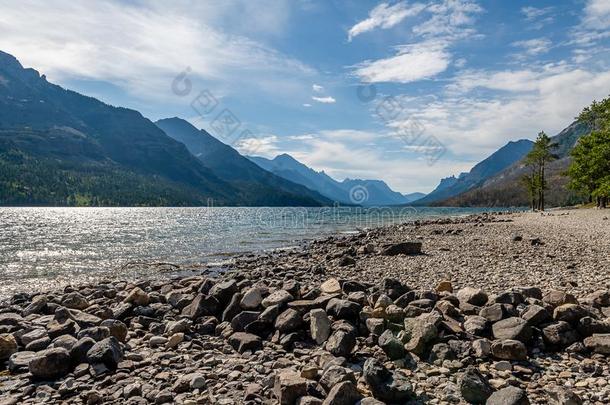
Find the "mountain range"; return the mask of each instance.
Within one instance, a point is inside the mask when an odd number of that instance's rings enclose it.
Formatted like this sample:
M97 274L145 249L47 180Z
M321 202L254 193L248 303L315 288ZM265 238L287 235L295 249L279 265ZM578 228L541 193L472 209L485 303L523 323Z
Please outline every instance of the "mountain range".
M528 206L530 202L525 188L522 184L521 179L528 169L521 158L508 167L483 181L477 186L465 192L433 203L434 205L455 206ZM546 180L548 184L548 188L545 194L545 198L549 206L563 206L572 205L583 202L583 197L567 188L568 179L564 174L570 163L570 153L582 135L588 134L591 130L586 124L576 121L556 135L551 138L552 142L556 147L553 152L559 158L549 163L546 169Z
M392 190L385 182L378 180L345 179L341 182L335 180L322 171L318 172L308 167L287 154L281 154L272 159L262 157L250 156L248 158L262 168L278 176L317 191L321 194L332 200L343 204L369 206L382 206L406 204L412 201L407 197Z
M11 55L0 51L0 205L21 205L192 206L212 204L218 205L269 206L313 206L332 205L335 201L352 205L346 188L354 187L359 181L347 180L340 184L327 176L328 189L318 190L318 185L296 178L275 174L239 154L236 150L179 118L166 119L153 123L136 111L110 105L50 83L34 69L25 68ZM372 202L382 204L402 200L403 196L392 191L382 181L366 181L372 191ZM336 182L340 187L330 191ZM302 165L305 171L316 172Z
M199 130L188 122L179 118L170 118L157 121L156 125L172 138L186 145L187 149L220 178L241 191L244 198L250 205L261 206L299 206L328 205L333 204L331 200L323 196L313 189L280 177L260 167L241 155L232 147L221 142L204 130Z
M476 188L483 184L486 180L501 172L522 159L527 155L532 148L533 142L529 140L524 140L510 142L476 165L467 173L462 173L457 177L454 176L442 179L437 188L423 198L417 200L412 204L421 206L428 205L454 197Z
M255 206L321 206L336 203L367 206L404 205L485 206L526 206L530 201L520 179L527 170L523 159L533 146L529 140L510 142L476 165L467 173L443 179L435 190L426 196L419 193L404 195L394 191L384 181L351 179L337 181L322 171L313 170L285 153L272 159L241 155L236 150L179 118L164 119L153 123L136 111L110 105L50 83L34 69L25 69L14 56L0 51L0 205L27 205L166 206L232 205ZM578 202L580 197L566 189L567 179L562 174L570 163L569 153L580 137L590 131L586 125L576 122L552 138L559 158L547 167L548 194L547 200L550 205L562 205Z

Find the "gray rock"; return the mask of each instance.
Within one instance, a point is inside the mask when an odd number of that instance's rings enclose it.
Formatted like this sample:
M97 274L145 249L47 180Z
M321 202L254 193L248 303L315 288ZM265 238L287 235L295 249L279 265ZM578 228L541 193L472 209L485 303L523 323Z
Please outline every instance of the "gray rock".
M491 305L483 308L482 308L478 315L484 318L491 322L496 322L502 319L504 314L503 307L501 303L495 303Z
M241 332L236 332L231 335L228 339L228 343L237 351L241 353L248 351L254 352L262 349L262 343L260 337L249 333Z
M404 346L402 342L397 338L394 335L391 330L387 330L382 333L378 340L378 345L386 354L390 360L395 360L399 359L404 358L406 354Z
M336 356L341 356L345 357L349 356L356 343L356 336L353 331L339 330L335 330L329 338L326 343L326 349L331 353Z
M101 322L100 327L108 328L110 334L116 338L121 342L125 342L128 332L127 326L122 322L118 320L114 319L106 319Z
M521 342L516 340L499 340L493 342L491 346L491 352L494 357L505 360L525 360L527 357L527 349L525 345Z
M38 354L34 352L24 351L19 351L21 352L16 352L12 354L9 358L8 363L8 367L9 371L13 373L26 370L29 366L30 360L38 355Z
M528 399L525 391L516 387L510 386L499 390L493 393L487 400L486 405L529 405L530 403Z
M240 303L242 298L242 294L236 293L232 297L229 303L226 307L222 314L221 321L225 322L228 321L230 322L235 316L239 314L242 310Z
M222 307L226 307L232 299L235 293L237 293L239 290L237 283L237 281L233 279L228 279L230 280L221 281L217 283L211 288L209 292L209 296L213 297L219 302Z
M595 334L592 336L584 339L584 344L586 348L596 353L603 354L610 354L610 334Z
M466 287L459 290L456 295L459 301L462 302L477 306L481 306L486 304L488 299L487 294L483 290L471 287Z
M543 296L542 300L546 303L553 307L560 306L566 304L579 304L575 297L571 294L562 291L554 290L550 290L547 294Z
M401 373L397 372L392 373L378 360L374 358L370 358L366 360L363 369L363 377L371 390L375 398L388 403L404 403L415 398L415 394L411 384L406 376Z
M261 304L263 299L262 296L262 289L259 287L252 287L244 293L242 298L240 302L241 307L246 310L253 310L258 308Z
M469 403L478 404L483 404L490 396L494 391L487 381L487 379L476 369L470 366L461 376L458 381L458 385L463 398Z
M257 320L260 316L260 312L254 311L242 311L234 317L231 321L231 326L234 332L243 332L247 325Z
M492 325L492 330L493 334L496 339L505 339L518 340L526 343L530 341L533 335L533 332L531 327L526 320L516 317L512 317L497 322Z
M194 320L195 319L204 316L216 315L219 311L220 305L217 299L213 297L204 295L199 293L192 302L185 307L182 311L182 315Z
M54 348L39 352L30 359L28 367L30 372L34 378L44 380L52 380L60 378L66 375L70 372L71 368L69 353L64 348Z
M118 340L114 337L109 337L99 342L95 343L87 353L87 358L89 363L103 363L108 369L112 370L116 369L117 365L123 358L123 351Z
M65 349L68 351L72 350L72 349L78 340L73 336L68 335L64 335L54 339L51 343L52 347L60 347Z
M70 357L73 364L79 364L87 362L87 352L97 343L89 337L85 337L85 338L78 340L73 346L70 351Z
M294 331L298 329L303 323L302 318L299 312L293 309L289 308L280 314L277 318L275 322L275 329L282 333L289 333Z
M293 405L299 397L305 396L307 392L307 380L301 377L298 373L288 370L277 372L275 377L273 391L277 400L280 405Z
M67 308L69 308L81 310L86 309L90 305L86 298L81 294L77 292L72 292L65 295L62 300L62 305Z
M361 308L359 304L348 300L344 300L336 298L332 298L328 303L326 307L326 311L329 315L334 317L335 319L358 320Z
M334 386L342 382L346 382L347 381L355 383L356 382L356 378L353 371L347 368L337 365L330 365L325 369L320 378L319 382L322 387L327 391L328 391Z
M551 319L551 314L543 306L535 305L529 305L521 315L521 318L525 319L531 326L536 326L546 322Z
M329 391L328 395L324 401L323 400L323 405L352 405L356 402L362 398L362 396L358 391L355 384L349 381L345 381L336 385Z
M268 308L276 305L280 307L284 305L289 302L294 300L294 298L291 294L284 290L277 290L271 294L263 299L261 304L264 308Z
M314 309L310 311L310 331L312 339L315 340L317 344L321 345L327 340L330 335L331 331L331 323L325 311L321 309Z
M467 316L464 322L463 327L466 332L476 336L480 336L484 335L487 330L488 325L488 321L484 316L470 315L472 316Z
M407 350L416 354L421 357L433 343L438 336L438 330L437 326L441 319L438 313L433 312L428 314L424 314L412 319L405 319L405 330L410 334L410 338L405 347Z
M381 254L385 256L408 255L414 255L421 254L422 250L422 242L418 241L408 241L387 246L382 250Z
M566 347L580 340L580 337L577 331L572 328L571 325L563 321L559 321L546 325L542 330L542 336L545 343L553 348L557 349Z

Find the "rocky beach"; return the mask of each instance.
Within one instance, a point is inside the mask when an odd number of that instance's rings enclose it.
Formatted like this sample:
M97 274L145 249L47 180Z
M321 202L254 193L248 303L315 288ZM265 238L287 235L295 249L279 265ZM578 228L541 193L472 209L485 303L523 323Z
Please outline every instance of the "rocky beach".
M66 403L189 404L419 404L484 403L491 404L607 404L610 400L610 215L607 211L582 209L538 213L484 214L406 223L308 242L297 249L239 256L221 275L202 274L165 280L108 281L34 293L19 293L0 305L0 404Z

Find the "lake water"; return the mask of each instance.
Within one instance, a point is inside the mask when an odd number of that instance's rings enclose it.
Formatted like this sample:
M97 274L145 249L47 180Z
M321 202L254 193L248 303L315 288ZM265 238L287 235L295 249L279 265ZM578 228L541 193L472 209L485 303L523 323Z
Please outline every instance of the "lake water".
M459 208L382 208L378 209L344 208L203 208L0 208L0 300L16 292L55 288L71 283L75 284L105 278L128 279L153 276L168 276L217 265L239 253L265 251L296 246L299 242L338 233L347 233L381 225L387 225L431 217L462 215L485 211L485 209ZM171 263L181 265L180 271L169 265L160 265L151 270L150 263Z

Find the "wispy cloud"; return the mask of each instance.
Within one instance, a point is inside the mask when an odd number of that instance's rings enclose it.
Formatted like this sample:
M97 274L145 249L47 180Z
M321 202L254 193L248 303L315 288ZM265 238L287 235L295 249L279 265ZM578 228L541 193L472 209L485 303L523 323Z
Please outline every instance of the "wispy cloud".
M413 27L411 32L421 41L396 47L398 53L393 56L376 60L365 61L355 66L354 75L364 82L389 82L408 83L431 78L447 70L452 61L452 55L449 49L454 42L467 37L480 38L480 36L472 26L475 21L475 16L484 10L477 3L471 0L443 0L431 4L419 11L428 17ZM463 66L462 60L457 66Z
M303 63L280 52L249 36L256 29L264 30L264 35L275 33L286 19L284 1L273 2L274 7L259 6L267 11L262 13L244 3L242 8L235 2L222 3L214 7L207 3L190 4L158 2L124 2L111 0L95 2L68 2L56 0L44 1L23 0L19 2L0 2L0 48L15 55L27 66L34 66L48 75L51 80L61 81L74 78L109 82L138 97L159 99L170 98L169 85L174 76L189 65L194 77L214 83L222 91L258 87L259 91L281 93L281 89L294 90L295 82L305 90L305 79L315 74L315 70ZM225 33L216 22L235 18L242 12L248 12L249 28L241 33Z
M393 27L402 22L405 18L417 15L427 7L423 4L417 3L410 5L404 0L393 5L386 3L381 3L370 11L368 18L355 24L348 32L348 41L352 41L354 37L373 30L377 28L388 29Z
M331 104L336 103L336 99L330 96L319 97L317 96L312 96L312 100L313 100L319 103L326 104Z
M240 140L236 145L236 149L243 155L253 155L267 157L273 157L279 153L279 149L277 145L278 141L278 137L274 135L270 135L268 136L264 136L253 138L248 138Z
M430 6L425 10L432 14L429 19L413 28L413 32L417 35L428 37L442 37L446 40L455 40L474 36L477 32L471 27L475 20L475 16L483 12L483 9L474 0L444 0Z
M320 85L316 84L313 84L312 86L312 90L317 93L320 93L324 91L324 87Z
M534 39L519 41L512 43L512 47L517 47L523 49L524 53L528 56L535 56L549 52L553 42L546 38L534 38Z
M431 98L404 96L409 119L417 119L429 134L436 136L452 153L461 156L482 157L510 140L522 138L533 138L539 130L544 130L551 134L555 134L572 122L579 111L593 100L605 97L610 87L610 72L603 70L585 70L579 67L562 64L554 66L511 71L498 71L494 72L478 71L467 72L457 77L446 94ZM398 120L391 125L398 127L403 123Z
M447 51L445 43L432 41L423 42L423 43L401 46L396 56L391 57L374 61L367 61L360 64L354 72L359 79L366 82L394 82L407 83L424 79L430 78L446 70L451 60L451 54Z

